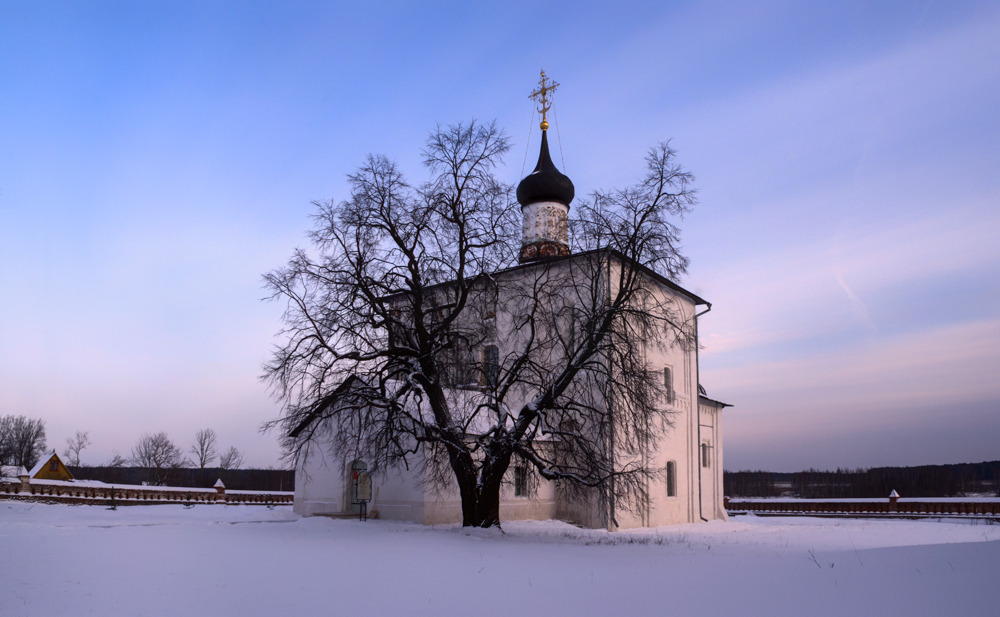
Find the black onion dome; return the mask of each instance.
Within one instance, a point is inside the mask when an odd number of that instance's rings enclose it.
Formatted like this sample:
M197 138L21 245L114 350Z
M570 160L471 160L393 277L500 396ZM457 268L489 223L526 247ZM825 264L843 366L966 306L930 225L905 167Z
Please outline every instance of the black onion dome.
M543 130L540 154L537 164L533 172L520 181L517 187L516 196L519 203L523 206L543 201L554 201L569 206L575 195L575 188L570 179L556 168L550 157L547 141L547 131Z

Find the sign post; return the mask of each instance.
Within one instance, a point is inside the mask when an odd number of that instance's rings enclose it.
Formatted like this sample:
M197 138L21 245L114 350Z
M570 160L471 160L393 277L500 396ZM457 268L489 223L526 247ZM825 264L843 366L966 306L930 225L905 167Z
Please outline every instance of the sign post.
M370 474L365 471L357 472L356 494L356 498L360 505L360 520L367 521L367 505L372 497L372 482Z

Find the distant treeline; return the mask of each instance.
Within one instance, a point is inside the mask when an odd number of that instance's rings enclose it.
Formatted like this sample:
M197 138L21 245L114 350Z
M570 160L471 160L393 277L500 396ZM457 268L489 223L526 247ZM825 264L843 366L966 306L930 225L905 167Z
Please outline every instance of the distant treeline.
M724 472L724 490L728 497L776 497L783 496L805 498L863 498L886 497L895 489L902 497L950 497L978 493L1000 495L1000 461L909 467L885 467L866 469L823 471L813 469L794 473L778 473L763 471Z
M220 478L228 490L294 491L294 470L261 469L175 468L162 471L140 467L99 467L69 466L68 468L75 478L81 480L94 480L112 484L130 484L139 485L145 482L152 482L155 477L165 474L165 485L198 488L211 488Z

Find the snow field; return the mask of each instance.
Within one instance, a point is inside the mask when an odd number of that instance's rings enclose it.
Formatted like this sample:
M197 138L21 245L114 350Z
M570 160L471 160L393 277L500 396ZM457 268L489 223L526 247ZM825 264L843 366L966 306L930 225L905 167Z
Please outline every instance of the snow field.
M296 517L288 507L238 506L133 506L111 511L101 507L0 502L0 616L99 615L513 615L669 615L673 616L794 615L1000 615L1000 525L929 521L890 521L740 517L730 521L611 533L581 529L559 522L510 522L501 531L421 526L405 523Z

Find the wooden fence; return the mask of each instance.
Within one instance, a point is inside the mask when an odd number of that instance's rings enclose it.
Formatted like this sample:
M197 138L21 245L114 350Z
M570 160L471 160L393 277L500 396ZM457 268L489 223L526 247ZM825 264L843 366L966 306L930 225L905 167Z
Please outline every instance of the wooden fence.
M102 505L216 504L246 504L269 505L292 504L293 492L228 491L222 486L208 489L198 488L121 485L100 485L53 481L28 481L4 479L0 481L0 499L28 500L45 502Z
M730 515L736 515L752 513L764 516L832 516L861 518L868 517L889 517L910 518L943 517L1000 518L1000 501L926 501L912 500L900 501L891 498L885 501L840 500L835 501L781 500L746 500L725 498L725 506Z

